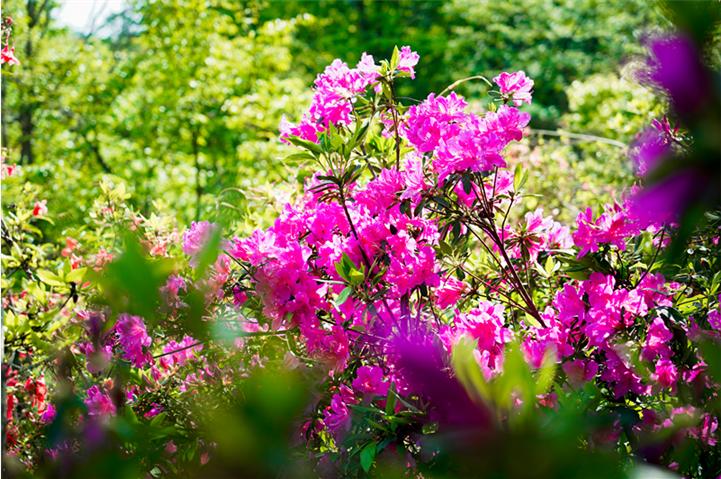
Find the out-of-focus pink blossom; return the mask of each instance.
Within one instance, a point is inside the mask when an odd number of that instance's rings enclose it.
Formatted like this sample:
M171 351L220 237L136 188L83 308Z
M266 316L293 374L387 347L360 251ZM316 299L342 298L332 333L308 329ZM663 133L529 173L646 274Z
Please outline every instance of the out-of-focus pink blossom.
M190 228L187 229L183 235L183 243L182 248L184 253L191 257L190 264L193 266L197 266L198 256L203 250L213 234L214 230L217 226L206 221L199 222L192 222Z
M17 65L21 64L15 55L14 48L9 46L10 45L5 45L0 52L0 64Z
M100 416L102 417L115 415L116 411L116 407L111 398L96 385L94 385L86 391L87 397L84 401L86 406L87 406L89 415L94 416Z

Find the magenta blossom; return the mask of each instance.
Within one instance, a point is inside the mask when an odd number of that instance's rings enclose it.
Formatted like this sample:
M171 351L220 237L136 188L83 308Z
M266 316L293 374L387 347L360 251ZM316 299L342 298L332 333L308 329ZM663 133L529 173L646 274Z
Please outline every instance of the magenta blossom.
M209 241L214 231L217 226L207 221L202 221L200 222L192 222L190 228L187 229L183 235L183 243L182 248L184 253L191 257L190 262L191 266L197 266L198 256Z
M45 411L41 414L40 419L42 422L47 424L53 422L57 414L56 408L52 403L48 403Z
M352 381L353 388L362 393L382 396L387 394L390 385L384 380L383 370L377 366L361 366L357 371L357 377Z
M115 326L115 330L117 334L119 342L123 351L123 358L129 361L136 367L141 368L152 361L153 358L148 349L151 344L151 339L148 335L142 318L121 313Z
M501 94L516 106L520 106L523 102L531 104L532 99L531 92L534 84L533 80L527 77L523 71L519 71L512 73L503 72L492 80L499 86Z
M113 416L116 412L116 407L111 398L96 385L95 385L86 391L87 397L84 401L85 405L87 406L89 415L94 416Z
M672 333L666 326L664 322L661 318L657 317L653 321L649 327L645 344L642 351L642 358L650 360L654 359L658 357L666 359L670 357L672 353L669 344L673 337Z
M161 413L164 409L162 405L156 403L152 403L151 408L145 413L143 417L147 419L150 419L156 416Z
M697 111L710 96L710 91L713 87L709 73L703 63L702 56L690 39L680 36L654 38L649 44L648 80L654 84L664 89L668 94L676 111L684 115L688 115Z
M336 439L340 439L350 430L351 422L351 415L348 405L353 404L357 402L352 391L346 385L340 385L340 391L333 395L329 406L325 409L324 414L323 422Z
M410 46L403 46L400 50L399 58L398 63L398 70L404 72L408 73L413 80L415 77L415 72L414 68L417 64L420 58L419 54L411 50Z
M661 359L656 362L655 369L655 373L651 376L655 380L664 388L670 388L675 385L678 377L678 371L673 362L668 359Z

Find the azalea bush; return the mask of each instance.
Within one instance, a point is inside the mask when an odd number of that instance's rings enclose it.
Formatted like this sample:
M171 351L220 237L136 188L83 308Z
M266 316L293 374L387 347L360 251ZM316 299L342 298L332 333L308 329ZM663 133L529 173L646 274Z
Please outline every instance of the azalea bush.
M58 244L42 234L53 215L39 189L26 184L23 168L3 164L4 193L14 198L3 206L4 411L4 467L9 474L61 477L476 477L628 477L644 462L697 479L721 475L721 401L721 260L717 165L711 161L719 144L699 127L718 120L714 77L691 38L678 36L650 39L650 55L640 79L669 95L671 110L639 134L630 152L638 174L621 199L600 209L578 205L575 221L564 225L527 189L533 167L515 146L527 135L535 82L522 71L463 79L417 102L399 98L398 85L423 74L419 55L408 46L396 48L389 59L378 62L365 52L354 67L336 59L315 79L309 109L299 118L283 118L279 140L295 150L285 161L297 165L304 191L286 203L270 227L243 234L225 213L180 230L172 218L134 211L123 182L104 180L88 216L88 225ZM481 111L453 90L469 80L484 86L488 107ZM684 61L696 75L679 82L674 61Z

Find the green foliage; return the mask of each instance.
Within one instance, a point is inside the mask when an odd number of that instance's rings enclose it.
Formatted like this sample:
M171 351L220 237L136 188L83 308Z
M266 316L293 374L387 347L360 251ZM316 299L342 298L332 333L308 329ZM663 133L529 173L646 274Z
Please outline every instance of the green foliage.
M566 88L575 80L580 80L593 73L611 71L630 56L642 53L637 35L663 21L652 3L636 0L626 0L611 2L595 0L532 0L524 2L508 2L464 0L456 0L445 6L445 13L450 17L451 35L444 61L456 67L456 76L489 75L497 71L510 71L522 69L535 81L534 103L532 110L537 125L554 125L557 117L567 110Z
M63 187L48 190L49 209L63 212L62 222L80 224L87 221L88 206L98 194L97 181L109 173L126 181L141 212L156 211L169 212L185 222L223 208L212 199L230 187L243 192L285 177L280 161L285 148L276 139L281 113L294 114L307 102L303 79L289 73L294 69L290 49L295 22L282 20L262 22L248 10L237 4L225 10L201 1L135 2L126 31L114 39L84 38L44 21L30 28L31 19L23 3L17 0L5 5L5 12L16 19L16 43L33 45L20 66L4 74L3 119L4 144L10 147L10 156L27 166L29 180ZM229 196L236 207L246 204L247 194ZM52 15L53 3L48 3L43 14Z
M566 91L569 102L569 111L561 119L562 126L568 131L585 133L611 139L629 144L639 132L649 125L654 118L661 117L664 110L662 102L651 90L640 85L636 80L606 73L593 75L573 82ZM632 76L633 72L629 68L625 75Z

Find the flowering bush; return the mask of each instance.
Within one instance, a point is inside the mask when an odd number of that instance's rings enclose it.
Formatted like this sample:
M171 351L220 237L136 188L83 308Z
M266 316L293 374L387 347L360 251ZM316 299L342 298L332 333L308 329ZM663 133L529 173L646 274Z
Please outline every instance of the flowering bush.
M636 187L627 198L600 211L582 208L574 225L563 225L540 208L524 212L526 168L508 169L507 147L523 138L531 116L522 107L532 102L533 81L522 72L501 73L486 84L493 101L486 112L473 111L463 97L447 90L407 107L396 96L396 82L415 78L420 56L406 45L381 62L364 53L355 68L337 59L316 78L311 106L296 124L283 120L280 139L299 148L290 158L310 170L301 196L288 204L272 226L241 237L223 237L221 223L195 222L181 235L170 221L139 215L126 207L123 187L106 183L93 211L95 242L108 249L83 251L82 241L68 237L62 249L44 244L34 223L50 214L51 206L27 196L3 222L5 268L10 267L6 294L5 439L9 456L29 469L67 476L250 476L392 476L464 477L487 474L527 478L529 464L519 464L518 452L534 460L535 476L621 477L632 469L631 460L659 464L694 478L721 474L719 393L721 381L721 284L718 215L689 235L684 258L669 263L662 256L684 211L638 206L648 190ZM673 148L675 131L663 126L653 140ZM49 331L52 344L36 340L38 328ZM665 70L652 62L651 78L665 86L657 73ZM44 254L42 269L31 263ZM123 240L122 229L135 232Z

